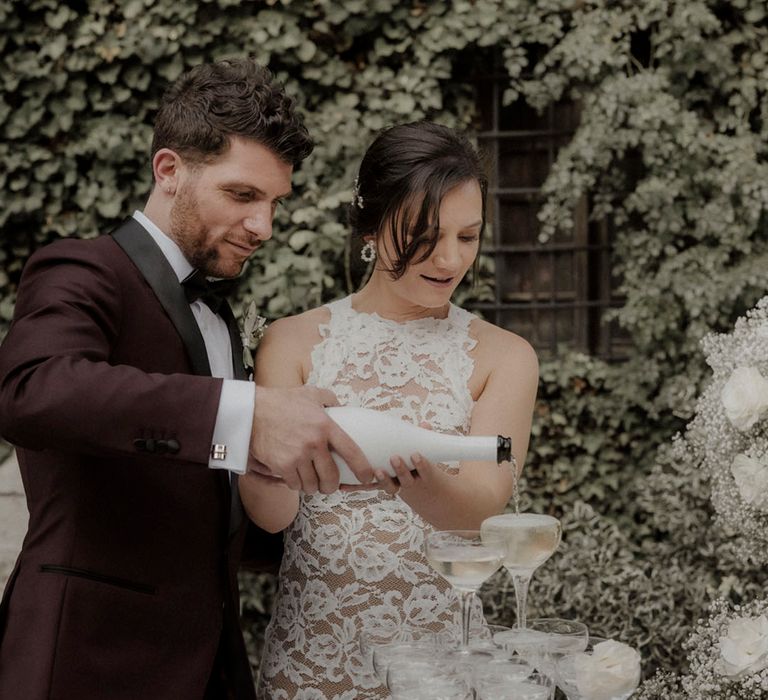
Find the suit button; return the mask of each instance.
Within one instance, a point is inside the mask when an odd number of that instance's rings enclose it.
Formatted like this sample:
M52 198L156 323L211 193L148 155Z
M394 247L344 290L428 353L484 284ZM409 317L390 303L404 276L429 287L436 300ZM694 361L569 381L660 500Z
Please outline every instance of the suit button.
M138 451L142 452L147 451L146 440L138 438L140 439L134 439L133 442L134 448Z
M156 440L151 438L150 438L145 441L146 447L146 451L152 453L156 452Z
M180 449L180 445L178 441L174 439L170 439L166 441L167 451L172 454L177 454Z
M167 450L167 443L165 440L159 439L157 440L156 441L156 452L159 454L164 454Z

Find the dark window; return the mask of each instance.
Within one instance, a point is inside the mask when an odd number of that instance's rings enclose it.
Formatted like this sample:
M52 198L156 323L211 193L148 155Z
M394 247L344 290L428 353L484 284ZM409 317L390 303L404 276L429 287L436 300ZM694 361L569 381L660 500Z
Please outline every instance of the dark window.
M489 223L494 235L483 250L493 257L495 265L495 300L471 305L496 324L514 331L529 340L543 358L555 356L560 349L569 348L610 359L617 359L627 355L628 340L615 323L604 322L602 316L606 309L620 305L621 300L615 296L616 281L611 278L611 231L606 222L589 222L589 202L582 200L574 213L575 225L571 232L561 232L545 243L540 243L537 213L541 203L541 187L561 146L567 144L578 124L579 112L577 103L564 101L551 106L540 114L521 101L507 106L501 105L505 82L501 75L486 72L486 76L475 81L479 109L478 142L488 157L492 168L489 195Z

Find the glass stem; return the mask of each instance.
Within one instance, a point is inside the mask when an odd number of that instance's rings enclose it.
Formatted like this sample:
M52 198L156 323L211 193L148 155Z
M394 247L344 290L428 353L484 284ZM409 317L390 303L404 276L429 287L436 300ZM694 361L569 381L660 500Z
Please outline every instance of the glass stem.
M512 577L515 590L516 599L517 621L518 627L522 629L526 627L527 621L527 598L531 575L515 573Z
M462 627L462 646L465 648L469 646L470 625L472 605L474 595L474 591L470 590L464 590L460 592L461 603Z

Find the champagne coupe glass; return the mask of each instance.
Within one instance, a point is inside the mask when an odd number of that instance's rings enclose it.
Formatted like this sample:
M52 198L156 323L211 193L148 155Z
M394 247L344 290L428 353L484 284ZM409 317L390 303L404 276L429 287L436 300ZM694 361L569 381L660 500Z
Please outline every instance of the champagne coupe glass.
M494 543L500 540L505 543L505 552L504 565L513 580L515 591L517 614L517 626L523 629L526 625L526 609L529 584L535 570L548 560L560 543L562 528L559 520L549 515L529 513L505 513L485 519L481 525L482 538Z
M359 646L363 660L379 679L382 684L386 684L386 677L388 668L393 659L403 656L417 658L432 657L440 643L435 632L426 628L407 625L401 626L386 626L372 625L361 630L359 638Z
M633 648L625 644L592 636L583 651L563 654L556 662L555 671L557 684L569 700L627 700L635 691L639 683L641 671L641 655Z
M384 686L389 688L388 680L390 668L394 665L402 665L419 663L428 664L433 660L436 652L436 648L431 648L422 642L404 641L402 642L395 642L375 647L372 652L372 664L375 674Z
M530 672L523 677L514 679L504 679L491 676L476 677L475 682L476 700L548 700L553 686L552 680L542 674L535 672Z
M495 659L507 660L518 656L517 652L508 645L500 644L495 641L496 635L512 631L512 628L506 626L491 624L485 624L480 628L473 628L470 632L470 647L488 652Z
M393 700L473 700L473 691L469 675L464 668L452 664L438 654L430 659L401 657L393 660L389 666L386 678L386 686L389 690Z
M493 636L496 644L515 651L541 673L550 678L555 679L555 666L558 659L565 655L584 651L588 645L589 635L587 625L577 621L557 618L536 618L527 620L525 629L516 626ZM550 697L554 698L554 686Z
M512 655L507 658L498 657L479 663L471 669L474 687L479 691L484 686L499 686L513 684L526 679L534 672L534 667L517 655Z
M435 571L445 578L460 595L462 612L462 648L465 652L469 647L470 617L473 598L483 582L491 576L501 565L505 549L501 541L492 537L482 538L479 530L447 530L427 532L424 543L426 558Z

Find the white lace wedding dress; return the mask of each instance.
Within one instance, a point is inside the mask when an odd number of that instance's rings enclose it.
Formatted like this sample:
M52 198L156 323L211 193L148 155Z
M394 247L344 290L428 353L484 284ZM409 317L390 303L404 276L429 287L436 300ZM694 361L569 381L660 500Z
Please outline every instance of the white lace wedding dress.
M345 493L302 495L298 516L285 533L285 550L273 616L267 630L257 695L260 700L346 700L390 697L359 652L359 631L369 625L417 625L439 630L458 625L458 601L448 584L431 569L422 552L424 533L430 526L399 498L377 490ZM473 401L467 384L474 366L469 353L475 344L468 331L474 316L452 304L447 319L427 318L400 323L353 310L350 297L329 304L330 320L318 328L323 339L312 350L312 369L307 383L335 391L342 405L354 405L383 410L415 424L429 424L432 429L448 433L467 433Z

